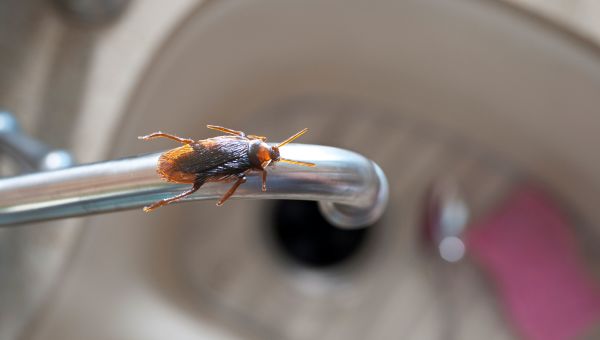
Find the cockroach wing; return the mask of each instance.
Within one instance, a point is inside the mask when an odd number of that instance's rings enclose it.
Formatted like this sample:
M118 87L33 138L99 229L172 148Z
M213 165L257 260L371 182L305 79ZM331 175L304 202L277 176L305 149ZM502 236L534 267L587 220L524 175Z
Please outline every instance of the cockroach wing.
M198 142L186 145L166 152L160 156L158 170L162 177L168 180L181 183L191 183L195 181L199 181L222 180L242 173L249 169L251 166L248 156L248 140L240 137L232 136L221 136L198 141Z

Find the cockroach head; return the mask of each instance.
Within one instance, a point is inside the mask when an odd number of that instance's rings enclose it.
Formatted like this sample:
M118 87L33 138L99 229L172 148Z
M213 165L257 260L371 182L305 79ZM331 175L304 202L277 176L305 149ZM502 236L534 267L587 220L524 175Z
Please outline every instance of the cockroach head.
M270 149L269 154L272 161L279 161L280 157L280 153L279 148L278 146L272 146Z

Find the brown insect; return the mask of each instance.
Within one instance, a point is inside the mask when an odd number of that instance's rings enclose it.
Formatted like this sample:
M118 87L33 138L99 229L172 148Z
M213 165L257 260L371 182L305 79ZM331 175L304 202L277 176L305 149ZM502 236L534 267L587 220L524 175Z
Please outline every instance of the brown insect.
M185 145L163 152L158 161L157 172L165 181L177 183L192 184L192 188L176 196L158 201L144 208L146 212L179 200L195 192L206 182L223 181L236 181L233 185L216 204L220 206L231 197L239 186L246 182L246 174L253 170L262 172L262 191L266 191L267 166L280 162L312 167L316 164L280 158L279 149L307 132L306 128L293 135L275 146L269 146L266 142L266 137L253 135L247 135L243 132L207 124L207 128L230 134L196 141L161 132L157 132L137 138L144 140L159 138L166 138L174 140Z

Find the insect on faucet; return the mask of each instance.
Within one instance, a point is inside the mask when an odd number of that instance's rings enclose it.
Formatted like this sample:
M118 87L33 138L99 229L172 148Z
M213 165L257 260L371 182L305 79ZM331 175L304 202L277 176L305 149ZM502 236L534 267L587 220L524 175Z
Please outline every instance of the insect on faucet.
M262 192L266 191L267 167L277 162L282 162L304 166L315 167L314 163L304 162L281 158L279 149L298 138L308 131L307 127L275 146L269 146L266 142L267 138L263 136L247 135L244 132L207 124L207 128L230 134L226 136L219 136L196 141L161 132L157 132L137 138L144 140L148 140L156 138L166 138L174 140L185 145L164 152L158 160L157 171L162 178L169 182L184 184L192 184L192 188L175 196L158 201L148 206L144 207L144 211L149 212L157 208L179 200L196 192L204 183L211 182L235 181L234 185L217 201L217 206L223 205L235 192L240 185L246 182L246 174L251 171L262 171Z
M198 141L159 133L140 138L147 139L162 137L173 139L184 145L162 153L154 153L79 165L59 170L33 173L0 179L0 226L16 225L29 222L95 214L145 207L150 209L179 200L218 200L221 204L235 193L235 197L243 199L284 199L317 201L322 214L331 224L344 228L361 228L372 224L382 216L388 202L388 184L384 173L374 162L356 152L328 146L289 143L305 133L306 129L278 144L267 144L265 138L214 126L208 127L229 134ZM286 160L277 153L284 145ZM269 185L266 193L266 173L268 169ZM284 163L276 167L270 166L277 162ZM192 189L184 187L191 184ZM241 186L246 180L248 185Z

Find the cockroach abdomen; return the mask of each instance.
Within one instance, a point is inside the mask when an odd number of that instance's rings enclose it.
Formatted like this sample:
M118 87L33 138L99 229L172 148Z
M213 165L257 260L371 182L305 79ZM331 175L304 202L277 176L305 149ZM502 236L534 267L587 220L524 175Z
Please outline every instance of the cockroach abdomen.
M194 183L196 180L196 174L185 171L182 170L179 163L182 159L191 156L194 151L193 147L189 145L185 145L180 147L167 151L160 156L158 161L157 172L162 178L170 182L183 183Z

